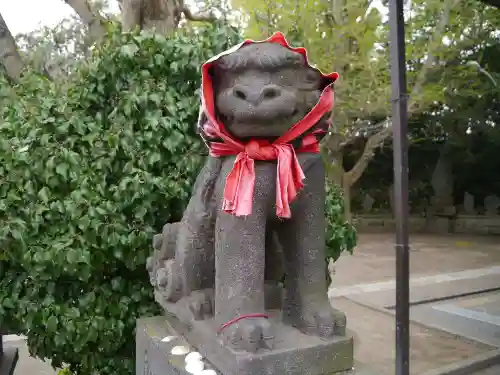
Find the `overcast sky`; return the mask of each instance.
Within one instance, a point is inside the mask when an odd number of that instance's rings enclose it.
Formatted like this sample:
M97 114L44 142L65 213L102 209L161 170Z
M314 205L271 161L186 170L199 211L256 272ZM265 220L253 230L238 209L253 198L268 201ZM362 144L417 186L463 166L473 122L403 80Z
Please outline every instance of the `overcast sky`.
M0 11L10 30L13 35L29 32L34 30L41 26L54 26L63 19L75 13L71 7L66 4L64 0L0 0ZM115 2L111 2L112 7L116 6Z
M0 0L0 11L13 35L32 31L42 25L50 26L54 26L64 18L70 15L73 11L71 7L66 4L64 0ZM377 8L382 8L379 0L374 2Z
M62 0L0 0L0 11L12 34L22 33L31 31L42 25L53 26L73 12L71 8Z

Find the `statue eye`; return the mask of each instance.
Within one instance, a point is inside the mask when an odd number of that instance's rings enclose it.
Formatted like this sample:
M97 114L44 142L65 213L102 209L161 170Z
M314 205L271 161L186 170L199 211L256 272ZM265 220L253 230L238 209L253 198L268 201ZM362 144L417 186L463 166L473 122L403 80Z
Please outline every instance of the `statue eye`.
M305 79L309 82L317 82L320 78L320 74L315 70L310 69L306 72Z

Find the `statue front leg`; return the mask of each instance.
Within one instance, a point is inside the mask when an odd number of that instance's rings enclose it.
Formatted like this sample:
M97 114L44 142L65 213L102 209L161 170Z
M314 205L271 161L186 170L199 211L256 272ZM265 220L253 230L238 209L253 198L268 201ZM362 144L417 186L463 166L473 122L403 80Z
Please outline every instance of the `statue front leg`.
M284 323L293 326L306 333L328 338L334 335L345 335L345 328L346 322L345 315L332 307L328 298L327 289L325 259L325 223L324 206L325 202L324 169L323 163L319 160L308 167L306 185L299 194L292 207L292 218L284 221L278 226L277 233L284 252L287 275L285 282L285 296L282 319Z
M233 349L254 352L261 348L269 347L269 341L272 337L270 324L266 318L262 316L265 312L264 290L265 246L266 220L265 209L259 206L259 202L254 202L253 213L246 217L237 217L224 212L219 212L216 222L215 253L216 264L215 291L215 317L220 329L219 333L224 343Z

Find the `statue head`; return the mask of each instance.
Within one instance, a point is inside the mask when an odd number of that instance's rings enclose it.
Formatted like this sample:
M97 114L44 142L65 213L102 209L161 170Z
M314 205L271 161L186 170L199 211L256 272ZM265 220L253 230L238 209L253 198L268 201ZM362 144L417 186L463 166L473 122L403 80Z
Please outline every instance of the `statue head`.
M238 139L249 137L278 137L284 133L307 114L319 100L322 91L327 84L319 71L309 66L302 55L279 44L271 43L247 44L235 52L221 57L214 65L213 72L214 94L217 117L229 132Z
M333 92L331 86L338 76L337 72L325 75L308 63L305 49L290 47L282 33L277 32L265 41L259 42L247 41L209 60L202 68L203 91L201 96L204 100L198 126L204 139L217 139L222 132L234 139L242 141L258 138L276 139L284 134L307 115L320 101L324 104L319 111L327 118L333 104ZM210 127L204 126L209 115L211 123L216 123L215 132L210 132Z

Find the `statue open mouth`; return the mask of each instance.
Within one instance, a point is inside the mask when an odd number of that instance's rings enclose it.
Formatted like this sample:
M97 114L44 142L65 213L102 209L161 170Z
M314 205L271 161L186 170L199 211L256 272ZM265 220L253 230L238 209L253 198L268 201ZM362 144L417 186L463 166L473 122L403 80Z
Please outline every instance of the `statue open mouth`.
M228 116L220 115L219 118L221 122L232 135L240 139L254 136L258 133L260 137L277 137L281 135L284 129L288 129L303 118L306 114L301 112L297 107L285 114L279 111L269 112L260 111L256 110L243 113L239 112L233 116Z
M241 124L247 124L251 123L254 124L257 122L263 125L274 124L272 123L278 122L282 123L291 120L300 120L298 117L300 113L299 109L295 108L291 111L288 109L285 110L281 109L262 109L256 108L252 110L244 113L236 114L231 120L236 121ZM306 114L304 113L302 117Z

